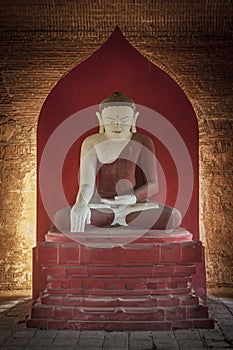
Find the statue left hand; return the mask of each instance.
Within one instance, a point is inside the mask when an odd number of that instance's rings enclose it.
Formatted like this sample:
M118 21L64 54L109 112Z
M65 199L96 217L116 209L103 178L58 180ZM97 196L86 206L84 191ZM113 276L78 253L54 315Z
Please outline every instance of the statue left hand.
M125 206L135 204L137 200L136 196L132 194L128 195L125 195L115 196L114 199L101 199L101 202L107 204L114 206L123 205Z

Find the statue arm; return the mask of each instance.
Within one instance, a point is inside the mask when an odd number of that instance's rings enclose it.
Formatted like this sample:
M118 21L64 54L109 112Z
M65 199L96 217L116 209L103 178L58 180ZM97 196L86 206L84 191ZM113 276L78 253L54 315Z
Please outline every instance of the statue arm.
M152 139L147 136L145 136L142 143L142 149L139 156L138 163L142 170L144 174L144 183L140 187L136 188L134 193L136 197L138 202L145 200L152 197L158 193L158 182L157 167L157 163L155 149Z
M97 157L95 149L89 137L82 144L80 160L80 168L79 189L75 205L72 207L70 216L71 224L71 232L83 232L85 228L85 223L90 224L91 220L91 212L89 207L89 203L93 195L95 187L95 183L97 162Z
M90 201L94 193L95 185L96 174L97 162L97 157L96 153L95 148L90 139L88 137L82 144L80 160L80 168L79 185L79 189L76 201L76 203L83 203L88 204Z

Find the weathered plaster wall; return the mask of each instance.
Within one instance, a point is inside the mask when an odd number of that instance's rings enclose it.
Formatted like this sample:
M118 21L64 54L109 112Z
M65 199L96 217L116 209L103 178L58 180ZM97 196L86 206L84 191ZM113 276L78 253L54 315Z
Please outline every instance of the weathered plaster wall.
M107 39L117 24L128 40L145 56L172 76L187 94L196 112L200 129L200 215L201 237L206 247L207 285L222 292L224 288L233 291L232 193L232 109L233 105L232 92L232 2L227 0L165 1L115 1L111 3L105 0L93 1L61 1L6 0L1 2L1 13L0 104L0 133L1 137L0 170L1 191L0 196L0 286L4 289L31 288L31 249L35 242L35 218L36 128L39 112L46 97L58 80L72 68L90 55Z

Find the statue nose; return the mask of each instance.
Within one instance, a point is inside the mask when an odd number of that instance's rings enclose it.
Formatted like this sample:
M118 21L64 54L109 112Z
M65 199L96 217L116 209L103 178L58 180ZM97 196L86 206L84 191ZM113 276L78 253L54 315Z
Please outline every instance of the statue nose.
M115 124L115 128L118 129L119 129L121 125L120 124L118 120L117 120Z

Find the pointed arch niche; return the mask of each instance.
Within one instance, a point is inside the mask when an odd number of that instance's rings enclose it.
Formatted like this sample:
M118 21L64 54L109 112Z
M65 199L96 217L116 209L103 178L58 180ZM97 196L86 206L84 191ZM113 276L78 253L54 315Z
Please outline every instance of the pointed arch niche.
M79 154L82 141L89 134L97 132L98 128L95 112L100 101L115 91L120 91L134 100L140 112L137 127L143 132L150 135L154 141L159 165L159 193L155 200L164 202L179 209L183 215L183 221L182 226L191 232L195 241L199 241L199 200L198 167L198 127L196 115L189 100L184 92L174 80L165 72L150 62L135 49L124 37L117 27L109 39L94 54L74 68L60 80L50 93L44 103L39 117L38 128L38 144L37 223L37 243L43 242L46 234L52 225L52 218L56 211L66 206L74 203L78 188L78 182ZM34 250L34 271L33 275L34 300L40 291L44 289L45 281ZM205 279L204 256L201 261L196 263L197 272L193 279L196 290L203 296L205 292ZM44 155L48 152L48 147L50 152L45 161Z
M73 204L77 193L77 178L79 163L79 154L81 143L86 136L97 131L97 120L95 113L98 103L114 91L120 91L132 98L138 106L140 113L137 125L142 132L150 134L154 141L161 172L160 189L159 193L155 200L162 201L181 210L183 215L183 226L193 234L194 239L199 239L199 221L198 217L199 205L198 182L198 127L196 115L185 93L169 75L142 56L124 37L118 26L109 39L89 58L74 68L60 80L50 93L44 103L39 117L38 128L38 170L41 170L41 160L49 145L55 148L53 154L43 166L38 182L37 223L37 241L43 241L46 233L51 225L51 218L56 211L68 204ZM59 132L64 131L63 138L69 139L65 145L57 138L56 131L60 128ZM62 185L59 192L57 184L61 185L56 170L62 165ZM66 147L67 154L62 154L62 147ZM76 123L68 123L71 118L75 119ZM46 210L46 206L50 207L49 216ZM67 122L67 127L60 127ZM56 143L51 141L56 137Z

